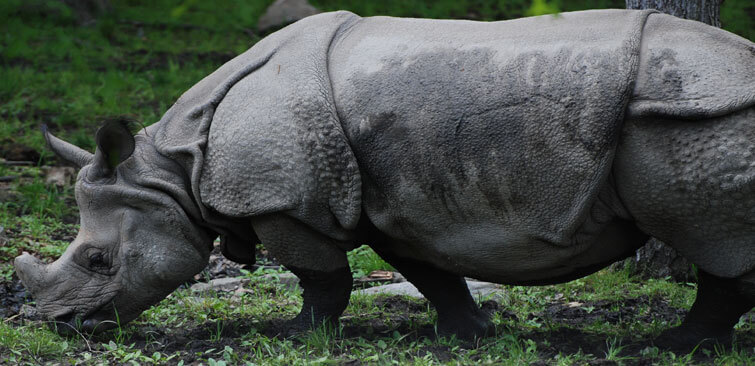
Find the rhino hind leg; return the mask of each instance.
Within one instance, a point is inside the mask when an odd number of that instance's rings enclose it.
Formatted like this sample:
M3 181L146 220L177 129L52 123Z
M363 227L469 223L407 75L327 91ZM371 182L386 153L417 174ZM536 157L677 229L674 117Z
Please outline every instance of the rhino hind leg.
M732 342L733 328L743 314L749 311L755 304L755 286L742 280L717 277L702 271L698 271L698 290L695 302L681 325L664 331L654 342L658 346L680 352L688 352L696 348L731 347Z
M755 105L746 109L718 117L696 120L675 120L671 118L638 118L625 121L613 168L619 195L641 230L665 242L698 267L699 284L697 299L682 325L663 333L656 343L675 349L688 351L706 339L703 346L731 344L732 327L743 313L755 306L755 245L755 132Z
M494 327L487 313L476 304L469 291L464 277L438 268L426 263L381 252L380 248L373 247L380 256L395 268L410 282L432 303L436 310L438 318L437 330L439 335L446 336L455 335L458 339L472 340L494 334Z
M395 255L389 249L394 241L381 232L365 220L360 223L363 240L383 259L395 268L410 282L432 303L436 310L438 318L437 330L440 335L447 336L455 335L458 339L472 340L494 334L494 326L490 320L489 315L478 306L472 297L463 276L438 268L428 263Z

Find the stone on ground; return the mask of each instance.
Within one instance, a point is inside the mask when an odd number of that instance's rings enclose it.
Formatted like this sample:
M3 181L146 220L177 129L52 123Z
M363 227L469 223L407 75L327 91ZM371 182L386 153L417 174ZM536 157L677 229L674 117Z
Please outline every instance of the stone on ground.
M273 4L268 7L266 11L259 19L257 25L258 32L264 32L276 29L309 16L320 13L320 11L306 1L308 0L276 0Z
M74 181L76 174L76 170L71 167L43 167L42 170L45 175L45 183L49 185L55 185L59 187L70 185Z
M233 277L228 277L224 278L219 278L211 280L205 283L200 282L195 284L191 286L191 290L197 292L203 292L212 290L216 291L220 291L229 292L234 291L245 286L249 283L249 280L245 278Z
M299 280L297 276L290 272L281 272L283 273L267 274L263 275L263 279L270 281L276 281L283 285L286 288L290 290L294 290L298 288Z
M404 295L416 298L424 298L417 288L409 282L401 282L368 288L358 291L358 293L365 294L377 294L400 295ZM492 283L472 280L467 280L467 285L473 297L474 298L500 295L503 291L503 287L501 285Z

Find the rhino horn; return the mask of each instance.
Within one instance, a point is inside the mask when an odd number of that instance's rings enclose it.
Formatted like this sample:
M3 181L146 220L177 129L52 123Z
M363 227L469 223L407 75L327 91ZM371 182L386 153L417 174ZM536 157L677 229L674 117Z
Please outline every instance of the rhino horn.
M80 168L90 163L94 155L72 144L58 138L50 133L46 125L42 125L41 128L48 145L56 155L73 164Z
M17 257L14 262L17 274L27 288L34 294L40 290L45 282L44 280L45 266L40 260L26 252L25 251L22 255Z

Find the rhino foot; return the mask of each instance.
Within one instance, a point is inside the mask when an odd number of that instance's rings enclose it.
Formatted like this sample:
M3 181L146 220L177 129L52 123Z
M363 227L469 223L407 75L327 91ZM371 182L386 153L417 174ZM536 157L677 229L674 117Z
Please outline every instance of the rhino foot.
M493 335L495 334L495 327L489 318L489 316L484 310L477 308L473 310L465 312L457 312L450 314L438 314L438 334L445 337L455 336L460 339L465 340L474 340Z
M685 354L693 351L705 349L711 350L718 349L724 350L731 348L732 342L733 330L714 330L698 324L684 324L667 330L661 333L653 342L658 347L669 350L679 354Z
M290 266L289 268L300 280L300 284L303 289L303 303L301 311L296 317L288 321L285 325L285 336L294 335L323 326L336 329L338 325L338 319L348 304L352 283L351 271L345 268L330 272L308 270Z
M717 277L698 269L698 292L692 307L681 325L664 331L654 342L657 346L677 352L689 352L699 349L730 348L732 344L733 328L743 314L750 310L755 304L754 300L741 280Z
M478 306L470 294L466 281L462 276L416 259L397 256L384 248L390 247L390 239L373 230L371 247L385 260L395 268L425 296L434 306L438 314L438 334L442 336L455 336L460 339L469 340L478 339L494 333L494 327L489 319L489 315Z

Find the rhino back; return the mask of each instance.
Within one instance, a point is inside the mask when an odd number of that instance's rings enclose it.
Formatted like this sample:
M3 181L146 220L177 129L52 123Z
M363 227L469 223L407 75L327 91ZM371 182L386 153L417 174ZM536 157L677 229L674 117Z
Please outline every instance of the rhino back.
M531 257L536 251L535 241L566 248L575 245L574 237L608 175L624 110L636 70L641 29L647 13L615 10L582 12L493 23L384 18L364 18L334 45L329 66L338 113L359 165L363 182L363 209L376 226L396 238L417 244L422 251L474 262L486 257L502 266L501 255Z

